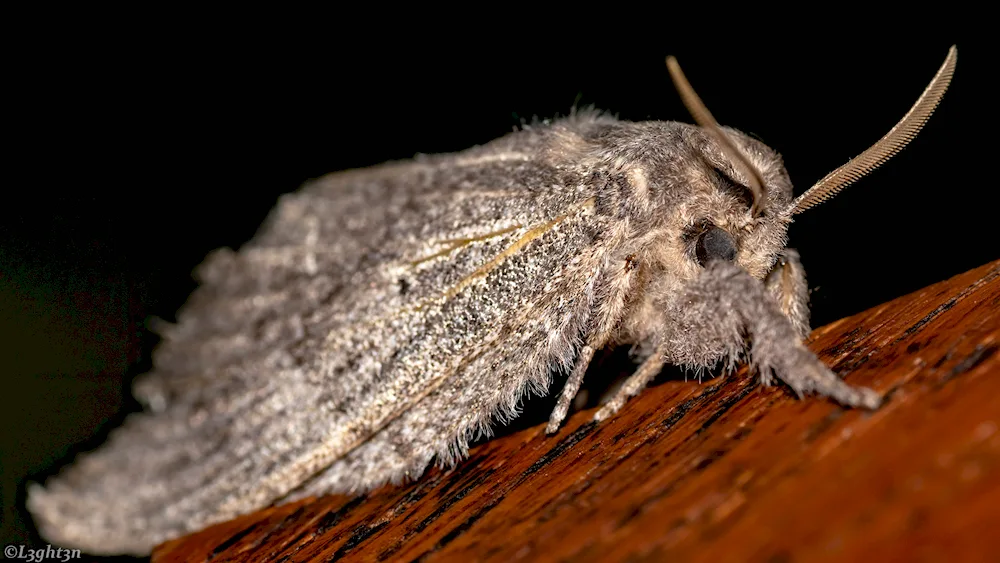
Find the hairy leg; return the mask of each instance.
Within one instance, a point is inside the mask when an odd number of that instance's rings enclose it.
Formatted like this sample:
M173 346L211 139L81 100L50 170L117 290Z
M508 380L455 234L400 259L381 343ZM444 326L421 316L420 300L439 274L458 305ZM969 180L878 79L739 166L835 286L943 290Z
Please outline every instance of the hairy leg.
M654 353L644 361L636 371L624 383L611 400L607 402L595 413L594 420L599 421L605 420L617 412L629 398L637 394L645 388L651 380L658 375L665 363L664 354L661 349L657 349Z
M550 416L546 431L549 434L555 433L566 416L569 406L578 392L588 367L596 351L602 348L610 342L619 325L624 314L639 274L633 257L626 257L622 265L614 264L607 268L602 279L601 288L598 292L594 311L591 321L590 335L586 345L581 348L573 369Z
M805 347L795 326L763 285L739 267L728 263L714 262L707 267L699 280L690 290L685 323L695 330L688 334L698 334L700 327L730 323L729 329L746 335L750 342L751 362L766 383L772 374L785 382L800 396L806 393L814 393L831 398L847 406L874 408L880 404L881 397L871 389L852 387L844 382Z
M656 352L630 377L612 400L599 410L594 419L603 420L614 414L630 396L637 394L659 371L665 361L690 366L711 366L719 359L739 357L750 339L751 365L760 375L762 382L768 384L775 375L793 389L798 396L813 393L831 398L845 406L875 408L881 403L881 397L870 389L850 386L843 381L803 345L796 319L805 323L803 316L794 317L785 311L770 289L739 267L721 260L710 264L682 298L675 301L680 304L666 315L677 322L658 346ZM798 262L793 258L781 267L790 267L790 281L804 283L804 276L794 273ZM804 296L804 290L794 290L791 303L800 303L795 296ZM794 289L793 283L785 286Z
M770 294L774 297L782 312L789 320L800 337L805 338L810 331L808 302L809 296L805 273L800 260L798 252L793 249L785 249L779 257L779 261L765 279L764 284Z
M597 349L602 345L594 346L588 344L581 349L574 368L563 389L555 407L550 415L550 419L546 429L547 435L557 432L568 411L569 406L578 392L588 367Z

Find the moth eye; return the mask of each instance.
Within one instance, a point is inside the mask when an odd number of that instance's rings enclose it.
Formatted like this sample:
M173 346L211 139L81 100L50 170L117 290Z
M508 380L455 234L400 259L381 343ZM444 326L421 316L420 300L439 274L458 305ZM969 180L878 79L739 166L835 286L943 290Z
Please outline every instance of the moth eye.
M704 266L714 259L718 259L731 262L736 258L737 250L735 241L731 235L723 229L716 227L712 227L704 232L700 235L696 244L696 255L700 265Z

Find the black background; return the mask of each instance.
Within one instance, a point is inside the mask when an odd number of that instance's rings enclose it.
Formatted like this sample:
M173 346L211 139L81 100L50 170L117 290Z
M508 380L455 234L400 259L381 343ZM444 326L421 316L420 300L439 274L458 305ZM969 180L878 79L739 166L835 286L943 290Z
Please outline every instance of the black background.
M138 15L128 24L33 20L8 57L6 118L10 165L0 224L0 460L4 543L38 543L22 506L26 481L42 479L76 452L94 447L134 404L126 393L129 380L150 367L149 353L156 340L144 326L150 315L170 319L194 286L190 272L212 248L238 245L250 238L278 196L325 172L465 148L500 136L527 120L566 114L574 103L596 106L631 119L690 120L671 86L663 61L666 54L677 55L689 78L720 122L755 134L783 154L798 193L881 137L909 109L955 42L960 50L957 75L941 106L917 140L891 162L829 203L799 216L790 229L791 246L799 248L813 288L813 326L820 326L995 259L996 184L992 105L995 58L972 31L934 18L890 39L879 26L864 35L850 22L828 31L774 19L739 21L724 30L715 21L659 19L651 30L638 27L662 16L636 12L538 16L501 13L479 16L476 22L380 25L344 17L305 18L296 22L272 21L268 15ZM805 32L795 39L783 33L790 25Z

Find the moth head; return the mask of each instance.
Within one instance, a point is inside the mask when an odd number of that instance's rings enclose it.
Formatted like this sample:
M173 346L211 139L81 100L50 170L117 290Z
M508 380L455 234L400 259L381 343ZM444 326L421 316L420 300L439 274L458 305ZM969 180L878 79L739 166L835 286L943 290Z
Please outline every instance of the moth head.
M770 269L778 252L784 248L789 220L776 210L787 208L792 199L792 185L779 154L758 140L732 129L720 128L733 148L745 158L746 166L741 168L715 136L708 134L704 128L687 126L682 131L690 151L680 168L684 183L691 187L680 207L683 224L681 236L685 254L698 270L716 259L735 263L756 277L762 278ZM754 177L760 189L753 189ZM697 269L689 273L696 276Z
M753 140L731 129L720 127L688 82L675 58L667 57L667 67L683 101L704 134L711 138L717 151L701 151L709 155L715 152L717 162L712 163L716 187L723 192L744 191L750 199L750 214L755 222L777 222L773 227L790 222L792 216L830 199L845 187L866 175L904 148L917 134L932 114L950 84L957 60L957 49L952 45L944 62L928 86L911 109L889 132L867 150L826 176L793 201L770 192L787 177L777 155L762 145L756 147ZM705 219L686 233L693 256L702 265L713 259L733 261L740 253L740 238L737 233ZM745 246L768 253L778 231L784 237L784 230L772 228L748 229L757 234L758 241L747 240ZM719 157L729 165L719 165ZM753 273L755 268L746 268Z

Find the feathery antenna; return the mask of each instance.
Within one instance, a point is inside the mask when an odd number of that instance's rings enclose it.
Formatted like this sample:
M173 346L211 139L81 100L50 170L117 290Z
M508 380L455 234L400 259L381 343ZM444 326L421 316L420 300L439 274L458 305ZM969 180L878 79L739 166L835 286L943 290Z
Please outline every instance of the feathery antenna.
M900 121L884 136L876 143L856 157L827 175L793 201L789 208L792 214L798 214L831 198L844 188L868 174L903 149L919 132L936 108L948 87L952 78L957 60L957 47L952 45L944 62L926 89L914 105Z

